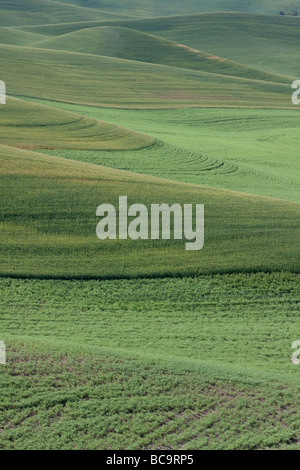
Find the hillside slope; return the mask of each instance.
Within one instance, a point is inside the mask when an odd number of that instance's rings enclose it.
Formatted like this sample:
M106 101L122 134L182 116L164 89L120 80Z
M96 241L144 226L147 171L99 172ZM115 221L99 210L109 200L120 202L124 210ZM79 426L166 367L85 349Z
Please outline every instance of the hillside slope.
M187 278L83 281L0 279L1 299L1 337L7 345L7 365L0 368L0 379L5 388L0 404L1 422L1 449L93 450L106 449L158 449L191 451L200 450L242 450L274 449L299 450L300 433L298 423L300 405L298 368L291 363L291 339L298 336L299 276L286 273L260 274L244 274Z
M11 27L0 27L0 44L7 44L24 46L28 46L44 39L44 36L40 34L35 34L28 31L24 31L15 29Z
M202 51L268 72L289 76L298 77L298 46L300 39L300 17L273 16L239 13L216 13L193 15L189 15L123 20L79 22L40 26L31 26L22 29L47 36L56 36L84 29L102 26L116 26L141 31L182 44L190 48Z
M177 16L162 18L154 18L116 22L112 23L120 26L132 28L153 34L183 44L192 48L218 55L237 62L264 70L285 75L292 75L298 77L299 70L298 65L298 46L300 39L300 17L272 16L238 13L213 13L209 14L186 16Z
M17 99L8 99L6 106L1 108L0 117L0 139L2 145L8 145L21 148L36 149L66 149L121 150L134 150L143 148L154 144L154 139L143 134L101 121L90 118L84 117L78 114L55 109L41 105L28 102Z
M171 181L59 158L1 145L0 150L2 186L5 190L1 202L1 252L3 259L1 266L1 274L21 277L96 278L205 274L214 272L299 271L300 248L298 242L300 204L204 187L178 183ZM99 219L96 215L96 210L100 203L111 203L118 209L119 195L127 195L129 204L142 203L149 207L154 203L205 204L205 247L199 251L186 251L184 240L124 240L98 240L95 232Z
M283 77L269 74L227 60L213 55L204 53L198 50L149 34L127 28L103 26L101 27L89 28L76 31L62 35L36 43L36 46L39 47L100 55L158 64L166 65L208 72L260 80L265 80L283 82L287 80Z
M290 97L290 81L283 84L237 78L165 66L78 53L1 45L0 50L3 70L1 78L8 84L8 95L21 96L97 106L127 107L154 107L213 106L221 105L226 106L293 107Z
M49 106L55 106L91 117L134 129L152 135L158 142L150 148L146 148L137 152L125 151L120 152L106 151L74 151L46 150L53 155L91 163L184 182L233 190L241 192L283 199L300 203L299 147L300 143L300 114L297 109L289 110L267 109L237 109L203 108L167 110L121 110L71 105L49 102Z
M184 3L179 0L86 0L60 0L66 3L80 5L92 8L126 13L135 16L148 16L171 15L189 13L195 13L219 11L237 11L252 12L274 14L278 14L281 9L288 13L293 14L296 9L300 10L300 0L253 0L249 1L239 0L186 0Z
M298 46L300 38L300 18L281 16L272 17L263 15L224 13L198 15L185 21L175 18L170 21L162 19L161 23L153 24L153 33L184 44L190 47L203 50L248 65L267 71L298 77L299 72L298 61Z
M14 0L13 2L8 0L0 0L0 9L1 13L0 18L0 26L15 26L41 24L52 24L58 22L66 22L92 20L96 18L101 19L112 19L118 17L118 15L102 12L98 10L96 11L81 7L53 0Z

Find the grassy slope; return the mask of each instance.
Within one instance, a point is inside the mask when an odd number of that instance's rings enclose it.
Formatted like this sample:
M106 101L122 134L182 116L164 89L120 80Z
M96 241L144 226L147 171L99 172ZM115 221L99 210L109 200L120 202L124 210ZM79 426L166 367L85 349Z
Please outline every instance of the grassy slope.
M270 16L253 14L233 13L221 13L175 16L153 18L109 21L104 22L100 21L72 23L45 26L27 27L26 30L49 36L55 36L69 33L78 30L100 26L115 26L133 29L156 35L187 46L196 49L269 72L298 77L298 59L299 29L300 19L296 17L280 16Z
M108 56L151 63L160 64L209 72L260 80L267 80L277 82L283 82L287 80L281 76L278 76L258 71L210 54L207 54L180 44L138 31L126 28L116 27L103 27L89 28L62 35L36 43L36 47L42 47L48 49L54 49Z
M78 6L70 5L53 0L26 0L26 2L19 0L15 0L11 1L7 0L0 0L0 9L1 13L0 18L0 26L16 26L42 24L52 24L58 22L65 22L80 21L98 19L113 19L120 16L99 11L92 11L89 9Z
M291 344L298 336L297 308L299 301L299 276L284 272L271 274L239 274L193 278L104 281L72 281L1 279L1 338L8 346L8 366L0 368L0 449L198 449L211 448L224 449L299 448L299 370L291 364ZM165 275L167 265L171 274L220 271L284 270L299 271L299 204L174 183L168 181L61 159L0 145L0 176L5 195L2 199L1 249L3 254L2 274L61 276ZM258 176L258 187L264 189L263 170L265 164L265 192L278 185L278 174L284 173L280 186L289 188L288 177L296 178L298 119L293 119L294 111L210 110L201 115L201 110L148 112L101 110L95 108L91 114L159 136L169 143L163 155L158 144L148 151L100 153L98 159L117 166L199 182L198 166L208 179L222 185L225 180L218 173L218 162L226 157L224 166L226 182L230 177L230 166L241 162L258 168L247 180L252 188ZM206 243L204 251L188 257L182 245L172 242L153 244L104 244L95 240L95 209L100 202L115 202L119 193L128 194L132 201L205 202L207 212ZM150 143L145 137L94 120L10 100L0 111L1 144L37 148L48 146L59 150L64 145L74 157L74 148L112 148L114 141L123 148ZM22 52L12 58L25 68L23 78L26 94L43 96L42 86L51 87L47 97L57 98L50 80L41 73L34 82L38 61L54 75L59 72L59 99L80 100L67 84L78 86L81 71L74 62L65 61L71 71L60 89L66 69L43 55L38 56L31 71L24 64L33 57ZM199 154L200 144L213 154L204 159ZM286 168L282 168L279 157L289 151ZM88 77L95 78L97 67L89 63ZM76 158L95 158L95 152L81 153ZM93 88L75 90L85 97ZM248 176L238 172L240 185ZM9 77L20 76L20 65ZM9 80L19 94L17 81ZM266 164L266 155L273 156Z
M222 104L222 106L275 106L292 107L290 96L290 83L282 84L236 78L164 66L70 52L43 50L35 48L25 48L14 46L2 45L0 47L3 70L1 78L7 83L7 90L10 95L25 96L81 104L121 107L172 107L195 106L214 106Z
M1 449L189 449L299 449L299 369L291 363L291 343L297 336L297 304L300 295L298 277L285 273L272 275L233 275L202 278L122 281L42 281L1 279L1 334L8 347L8 365L0 368L0 382L2 389L0 408Z
M99 119L105 119L110 122L150 134L158 140L157 144L149 149L137 152L114 152L50 151L55 155L76 160L157 176L161 176L174 180L223 188L259 195L263 195L300 202L299 141L300 116L297 109L289 110L214 109L164 110L119 110L69 105L50 102L50 105Z
M197 273L275 270L299 271L298 232L299 204L190 185L120 171L1 146L1 177L5 195L2 200L1 250L3 254L2 273L24 276L67 277L115 277L179 275ZM103 202L113 203L117 208L119 195L128 195L129 203L142 202L148 206L153 203L203 203L206 207L206 244L203 250L196 252L186 252L182 241L112 241L100 242L94 234L98 220L95 215L97 206Z
M2 145L8 145L22 148L49 149L61 148L68 149L113 150L128 149L134 150L143 148L154 144L154 139L143 134L93 119L84 117L80 115L16 99L9 99L6 106L0 108L0 137Z
M18 45L22 46L26 45L31 45L44 39L44 36L40 34L35 34L28 31L22 31L9 27L0 27L0 43L5 44Z
M251 14L225 13L217 13L213 14L195 15L191 17L175 17L127 22L121 22L121 25L149 32L186 45L192 48L199 49L232 60L267 71L280 74L298 76L298 47L300 35L300 19L289 17L274 17Z
M206 12L215 11L237 11L252 12L274 14L278 14L281 9L292 13L295 8L300 9L300 4L299 0L253 0L245 2L245 0L200 0L187 0L183 3L179 0L87 0L60 0L67 3L82 5L92 8L98 8L111 11L122 12L136 16L147 16L169 15Z

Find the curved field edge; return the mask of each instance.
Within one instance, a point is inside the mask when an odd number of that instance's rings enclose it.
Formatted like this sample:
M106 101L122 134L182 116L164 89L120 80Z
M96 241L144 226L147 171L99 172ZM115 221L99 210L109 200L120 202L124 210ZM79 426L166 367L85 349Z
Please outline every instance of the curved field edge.
M38 98L78 104L119 108L169 108L213 106L232 107L245 106L249 107L292 108L290 83L277 83L230 76L128 60L79 53L6 45L0 45L3 70L2 78L9 86L10 96ZM20 74L20 67L16 65L22 63L22 70Z
M293 78L268 73L204 52L189 47L157 36L133 29L114 26L102 26L91 28L83 29L35 42L34 46L40 48L84 53L130 60L196 70L206 72L258 80L282 83L291 83Z
M56 1L43 0L42 2L38 0L26 0L26 4L23 0L15 0L13 2L1 0L0 6L1 8L0 26L16 26L14 27L33 25L40 25L44 23L49 24L54 24L60 21L66 21L68 22L85 20L90 21L96 18L104 20L124 17L126 15L118 15L115 13L104 12L99 10L93 10L77 5L73 5Z
M1 275L67 278L97 278L170 276L204 274L215 272L231 272L284 271L299 272L299 204L278 200L176 182L49 156L1 145L1 179L5 195L2 199L1 222L1 249L4 259L1 269ZM205 204L205 245L203 250L190 252L185 250L185 240L113 240L99 241L96 236L96 227L99 220L96 216L96 209L102 203L111 203L118 210L119 198L127 194L128 204L143 203L150 210L151 204Z
M156 139L156 144L136 152L126 151L79 151L47 150L46 153L64 158L160 177L183 182L276 198L294 202L300 202L300 188L298 156L300 116L297 109L290 110L256 109L213 109L203 108L168 110L120 110L71 105L46 101L45 104L116 124L129 127L137 131L146 133Z
M9 98L6 105L0 108L0 133L1 145L6 145L14 147L32 149L69 149L77 150L81 149L100 150L137 150L154 145L156 141L150 136L119 126L71 112L52 108L43 104L38 104L14 98Z
M139 0L138 2L130 0L122 0L121 5L118 0L111 0L106 6L102 1L96 0L89 0L89 7L95 9L96 12L98 8L111 14L113 11L122 12L136 16L143 16L172 15L193 14L211 12L223 12L227 11L261 13L271 15L278 15L280 10L284 7L286 14L292 14L295 10L300 9L300 4L299 0L286 0L283 7L282 0L253 0L250 2L245 2L241 0L200 0L189 0L183 4L180 0L173 0L170 2L163 2L160 0ZM75 5L86 6L86 0L60 0L60 2Z
M51 37L85 29L103 26L130 28L167 39L194 49L204 51L212 55L225 58L269 73L291 76L298 79L298 56L299 30L299 17L272 15L263 15L229 12L212 13L151 18L131 19L126 21L92 22L84 22L69 24L61 24L30 27L25 30Z

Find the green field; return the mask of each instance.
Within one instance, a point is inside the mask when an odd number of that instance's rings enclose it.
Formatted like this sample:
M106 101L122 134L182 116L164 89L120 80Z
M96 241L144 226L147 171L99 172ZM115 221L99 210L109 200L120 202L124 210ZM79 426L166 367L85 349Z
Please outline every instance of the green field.
M263 15L244 13L225 13L221 12L196 15L186 15L138 19L64 23L40 27L34 26L23 28L22 31L43 34L50 44L59 45L62 39L62 35L73 33L75 35L66 37L66 49L70 48L69 40L74 39L74 49L80 36L85 35L86 44L80 46L84 48L92 47L92 52L95 46L91 46L92 37L95 33L88 34L86 30L103 27L110 28L121 27L154 35L162 40L163 38L196 50L246 65L270 73L298 77L298 47L300 34L299 29L300 17ZM130 49L127 54L134 53ZM101 48L100 41L97 47ZM113 46L110 42L109 49Z
M278 75L266 73L256 69L238 64L216 56L199 51L177 43L160 38L156 36L137 31L127 28L103 26L83 29L70 33L60 35L51 39L47 39L37 43L36 46L51 49L65 50L124 59L183 68L238 77L278 82L285 82L286 78Z
M130 124L130 128L143 133L148 133L156 139L157 144L140 152L104 152L78 151L66 152L58 149L47 152L54 155L95 164L163 177L183 182L236 190L236 191L300 202L298 160L300 115L297 109L290 110L214 109L142 110L111 110L46 102L52 106L66 110L72 110L86 116L108 121L116 125L123 126Z
M299 448L299 371L291 363L290 338L297 335L299 288L297 276L284 273L269 275L236 275L179 279L119 281L57 281L1 280L4 338L9 348L9 363L0 376L5 393L1 402L1 448L96 449L295 449Z
M300 175L299 168L300 110L291 103L291 84L298 76L299 17L290 16L300 5L299 1L193 1L76 0L0 1L0 29L1 79L6 83L8 98L5 105L0 105L0 178L1 184L0 231L0 341L6 341L7 365L0 364L0 449L197 450L207 449L262 450L299 450L300 434L299 365L292 364L292 343L299 339L300 263ZM142 203L150 210L151 204L205 204L205 242L202 251L185 251L185 240L98 240L96 208L104 202L118 207L118 197L127 195L129 204Z
M43 0L42 2L38 0L26 0L26 2L19 0L10 1L6 0L0 0L0 7L1 11L0 26L11 26L51 24L64 21L69 22L99 19L103 20L126 16L127 15L117 15L113 13L102 12L98 10L94 11L77 5L70 5L54 0Z
M5 194L2 201L1 251L3 255L2 274L25 277L84 278L116 278L123 277L207 274L211 272L285 271L298 272L299 245L297 245L299 204L286 201L258 197L235 192L179 183L156 178L43 155L24 150L18 150L1 145L1 178ZM96 210L100 203L111 203L117 207L119 195L127 195L129 205L137 200L150 208L151 203L180 203L183 199L186 204L194 201L206 205L206 246L202 252L185 252L183 240L131 241L108 240L102 243L94 236L97 223Z
M19 45L28 46L36 43L43 40L44 36L41 34L37 34L26 31L21 31L13 28L0 26L0 43L3 44Z
M14 96L48 99L64 102L122 108L150 108L212 106L220 105L229 107L246 106L268 107L270 102L273 107L293 108L290 97L290 81L285 77L281 83L268 81L235 77L202 71L178 68L174 72L174 67L80 53L39 49L41 48L0 45L1 59L3 68L2 79L9 84L8 93Z
M295 9L300 9L300 4L299 0L254 0L250 2L242 0L200 0L187 0L184 4L179 0L172 0L172 2L157 0L122 0L122 2L115 0L63 0L64 3L73 4L105 10L110 12L114 11L118 13L122 12L127 14L129 13L133 16L150 16L193 13L217 11L241 11L274 14L278 14L281 9L288 13L293 13Z
M154 145L155 141L152 137L118 126L83 116L79 114L54 109L41 105L31 103L17 99L9 99L6 106L0 112L0 133L1 145L7 145L11 147L30 149L46 149L51 150L57 148L63 149L118 150L137 150Z

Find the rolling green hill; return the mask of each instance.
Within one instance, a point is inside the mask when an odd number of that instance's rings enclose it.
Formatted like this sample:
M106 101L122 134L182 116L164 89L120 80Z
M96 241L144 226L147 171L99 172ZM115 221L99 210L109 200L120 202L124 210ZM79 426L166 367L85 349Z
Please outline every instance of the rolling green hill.
M3 191L1 217L1 252L3 256L0 274L25 277L84 278L115 278L143 276L179 276L218 272L299 271L299 247L298 240L299 220L299 204L186 184L59 158L1 145L1 178ZM205 249L194 252L185 251L184 242L180 240L134 241L107 240L103 243L97 239L95 232L98 221L96 210L100 203L111 203L117 208L119 195L128 195L128 203L141 202L148 207L154 203L204 204L206 213Z
M253 0L249 1L241 0L186 0L184 3L178 0L93 0L60 0L64 2L93 8L112 11L121 12L135 16L149 16L170 15L188 13L196 13L218 11L238 11L277 14L282 10L292 14L296 8L300 11L300 4L299 0Z
M202 15L184 16L177 16L162 18L154 18L115 22L113 24L124 27L132 28L153 34L185 45L189 47L203 51L267 71L284 75L292 75L298 77L299 72L298 59L298 46L300 38L300 18L283 16L270 16L253 14L233 13L215 13ZM43 31L49 35L51 29Z
M295 18L283 16L273 17L249 14L216 13L196 16L185 21L179 18L158 22L151 32L177 42L181 42L187 46L209 52L251 66L267 71L298 77L299 69L297 57L300 34L300 18Z
M0 449L124 450L158 449L190 451L208 449L212 450L299 449L299 369L291 363L291 339L298 336L299 279L290 273L228 275L175 279L148 279L101 281L79 281L0 279L1 297L1 337L7 344L7 365L0 368L1 399L0 403L1 425Z
M27 31L22 31L12 28L4 27L0 27L0 43L5 44L17 45L24 46L32 45L37 42L41 41L44 37L43 35L31 33Z
M120 15L111 14L97 10L98 11L92 11L89 9L53 0L28 0L24 1L20 0L15 0L11 1L7 0L0 0L0 9L1 13L0 18L0 26L15 26L41 24L52 24L58 22L66 22L92 20L96 18L101 19L112 19L117 17Z
M291 80L299 78L300 18L290 16L300 5L298 0L0 0L0 80L6 81L7 101L0 105L0 174L1 196L0 223L0 342L5 341L7 364L0 363L0 450L166 450L226 450L300 450L300 410L299 367L292 362L293 344L299 338L300 262L300 174L299 169L300 123L299 108L291 103ZM173 239L174 217L170 217L171 236L153 240L99 240L96 235L98 205L105 203L115 205L117 234L120 225L119 196L128 196L128 205L142 203L150 210L152 204L205 204L204 249L186 252L185 240Z
M299 145L300 147L300 115L297 109L289 110L263 109L210 109L204 108L168 110L131 110L109 109L71 105L49 102L49 105L72 111L77 113L123 126L127 126L140 132L147 133L157 139L157 143L150 148L146 148L138 152L126 151L118 152L108 151L46 150L52 155L150 175L163 177L173 180L233 190L257 195L274 197L300 203Z
M38 98L81 104L87 104L95 106L164 108L165 107L225 106L292 107L290 83L287 79L285 84L231 77L165 66L78 53L3 45L0 48L3 71L1 77L7 84L8 95Z
M91 149L96 150L105 149L126 150L124 149L133 150L140 149L154 144L154 139L143 134L83 116L31 103L16 99L9 99L6 106L0 108L0 134L1 144L30 149L52 149L56 148L73 149Z
M261 80L285 82L285 78L261 72L257 70L234 63L223 58L204 53L198 50L192 49L182 44L178 44L155 36L127 28L115 27L104 27L88 28L45 40L35 45L48 49L56 49L100 55L158 64L166 65L197 70L201 71Z
M28 27L25 30L53 37L84 29L102 26L115 26L141 31L182 44L192 49L198 50L268 72L289 76L298 77L299 73L298 60L298 46L300 38L300 18L284 16L270 16L254 14L234 13L221 13L175 16L156 18L146 18L125 20L84 22L44 26Z

